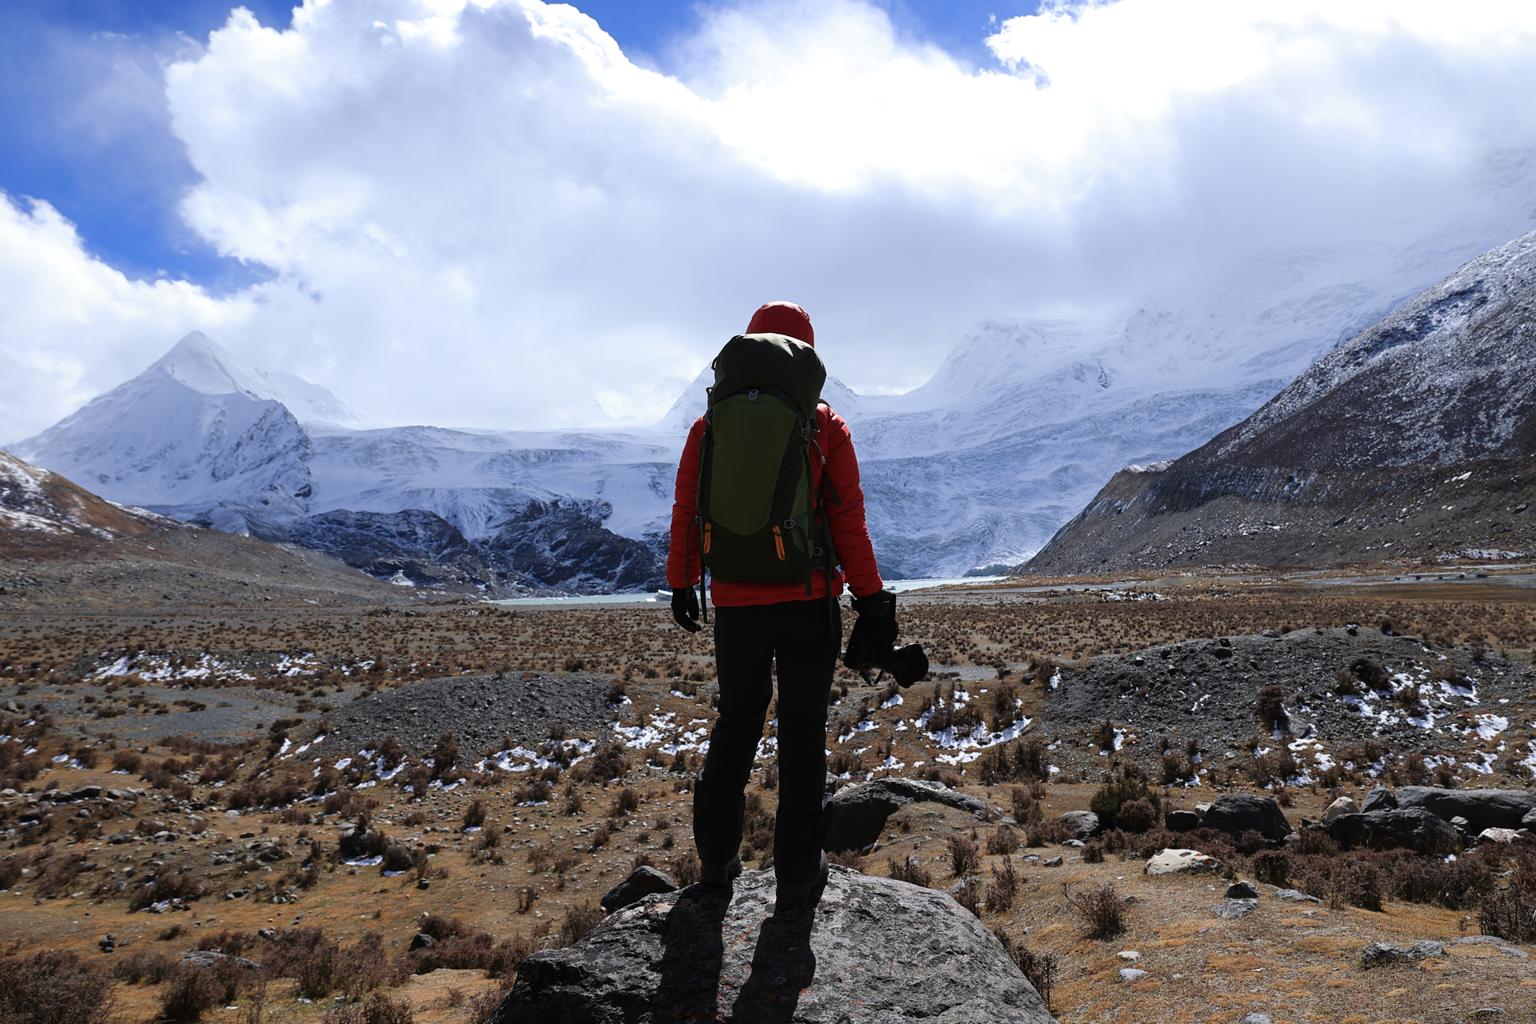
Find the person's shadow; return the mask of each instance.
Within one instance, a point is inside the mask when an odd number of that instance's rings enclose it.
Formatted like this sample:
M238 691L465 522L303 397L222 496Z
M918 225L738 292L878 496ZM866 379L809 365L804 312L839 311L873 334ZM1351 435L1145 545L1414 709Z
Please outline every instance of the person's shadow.
M670 1024L719 1024L724 1021L719 1002L724 953L722 931L731 896L691 887L682 891L664 923L663 954L658 966L659 976L649 1009L653 1020ZM809 910L765 918L759 930L749 975L736 996L728 1019L735 1024L787 1024L793 1020L801 992L812 984L817 963L809 942L814 917Z
M730 1019L735 1024L788 1024L794 1017L801 992L811 985L815 975L816 959L810 944L813 915L807 910L781 916L772 916L765 919L760 929L749 976L738 995Z
M653 1020L679 1024L714 1024L721 1020L718 1001L723 955L722 926L731 901L729 892L713 893L695 885L681 891L664 924L663 954L658 966L659 978L652 1000L651 1013Z

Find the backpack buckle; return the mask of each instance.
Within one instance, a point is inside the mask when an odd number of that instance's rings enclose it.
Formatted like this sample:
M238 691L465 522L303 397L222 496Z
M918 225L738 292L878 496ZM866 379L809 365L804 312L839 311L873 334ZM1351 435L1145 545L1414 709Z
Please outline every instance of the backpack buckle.
M756 402L759 398L760 394L760 390L756 388L752 388L748 392L747 396L749 401Z
M796 520L793 518L787 518L783 523L783 528L787 530L793 530L796 526Z

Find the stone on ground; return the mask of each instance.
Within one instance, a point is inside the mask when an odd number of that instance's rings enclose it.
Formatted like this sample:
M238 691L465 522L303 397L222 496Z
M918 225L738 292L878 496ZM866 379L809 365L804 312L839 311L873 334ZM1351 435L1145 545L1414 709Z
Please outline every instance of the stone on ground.
M1362 967L1368 969L1381 966L1400 963L1414 963L1430 958L1442 958L1447 955L1443 943L1430 940L1420 940L1409 946L1374 941L1363 948L1361 958Z
M1145 874L1154 876L1180 874L1200 874L1217 873L1222 870L1222 863L1215 858L1196 850L1169 848L1161 851L1149 858L1145 867Z
M1466 818L1468 831L1475 835L1488 828L1520 828L1523 818L1536 811L1536 791L1483 789L1477 790L1456 790L1433 787L1399 787L1395 794L1398 805L1403 808L1420 807L1448 821L1455 817Z
M1280 842L1293 831L1283 812L1274 798L1249 795L1227 795L1218 798L1204 815L1202 823L1205 827L1221 831L1238 838L1248 831L1259 832L1269 842Z
M599 903L604 911L611 913L630 905L649 895L674 891L679 887L669 876L648 865L642 865L634 870L629 876L611 889Z
M741 876L730 895L711 896L696 886L673 893L652 895L612 915L572 948L537 952L521 965L516 984L485 1024L558 1021L562 1024L652 1024L730 1020L751 1024L887 1024L917 1019L929 1024L1055 1024L1041 1000L1002 947L979 920L942 892L834 867L816 912L773 916L774 886L772 872L748 871Z
M1328 834L1345 849L1360 847L1379 850L1394 849L1407 849L1426 854L1444 855L1457 852L1463 847L1462 838L1453 825L1420 806L1395 810L1383 810L1337 816L1327 827Z
M832 851L867 848L877 841L888 818L903 807L916 802L935 802L966 811L981 817L987 815L988 807L984 802L957 792L939 782L890 777L843 787L829 801L824 811L825 849Z

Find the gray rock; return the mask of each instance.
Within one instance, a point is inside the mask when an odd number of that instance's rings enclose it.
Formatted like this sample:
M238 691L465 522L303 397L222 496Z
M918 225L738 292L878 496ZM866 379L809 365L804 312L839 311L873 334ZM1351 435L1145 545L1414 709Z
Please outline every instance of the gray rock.
M1256 887L1251 882L1240 880L1231 884L1225 894L1226 898L1232 899L1255 900L1259 898L1260 894Z
M1119 979L1123 982L1134 982L1142 979L1148 976L1148 972L1141 969L1130 967L1120 968L1118 973Z
M1396 794L1399 806L1404 808L1421 807L1448 821L1455 817L1466 818L1469 833L1476 834L1488 828L1520 828L1523 819L1536 810L1536 792L1524 790L1455 790L1432 787L1410 787L1400 787Z
M867 848L876 842L888 818L899 809L915 802L930 801L967 811L980 817L986 815L988 808L984 802L954 791L938 782L890 777L845 787L837 792L826 806L824 814L825 835L824 848L831 851Z
M1101 823L1097 814L1091 811L1080 810L1066 812L1058 816L1056 820L1067 829L1067 834L1073 838L1081 840L1090 838L1098 833L1101 829Z
M1368 812L1380 810L1393 810L1398 809L1398 800L1391 790L1381 786L1377 786L1368 793L1360 807L1360 812Z
M1280 842L1293 831L1277 802L1273 798L1248 795L1226 795L1217 799L1204 816L1202 825L1221 831L1237 838L1248 831L1260 832L1267 841Z
M1166 827L1172 832L1187 832L1199 828L1201 823L1200 815L1193 810L1177 809L1169 812L1166 818Z
M232 964L241 968L251 970L261 970L261 964L245 958L210 950L194 950L185 952L182 956L181 962L187 965L204 968L214 968L226 963Z
M1373 942L1363 948L1361 956L1362 967L1366 969L1400 963L1415 963L1430 958L1443 958L1447 955L1443 943L1427 940L1420 940L1409 946L1405 946L1381 942Z
M1510 845L1522 838L1523 830L1500 828L1489 828L1484 830L1476 837L1479 845L1491 844L1504 845Z
M1522 818L1521 823L1522 827L1536 832L1536 809L1534 809Z
M423 949L431 949L437 944L437 940L430 934L423 932L418 932L413 937L409 945L409 951L417 951Z
M642 866L637 868L625 879L612 888L600 901L602 909L611 913L628 906L649 895L674 891L679 887L669 876L650 866Z
M1204 874L1217 873L1222 870L1222 863L1215 858L1195 850L1169 848L1161 851L1149 858L1143 872L1151 876L1182 874Z
M1276 898L1292 902L1318 904L1322 902L1320 898L1307 894L1295 889L1279 889L1274 894Z
M1490 1022L1504 1020L1505 1012L1502 1008L1494 1007L1483 1007L1473 1010L1469 1015L1468 1020L1472 1022Z
M1341 796L1331 803L1324 811L1322 820L1325 825L1341 814L1360 813L1360 808L1352 798L1347 796Z
M1246 1015L1239 1024L1273 1024L1271 1016L1265 1013L1256 1012Z
M911 1019L947 1024L1055 1024L1040 998L986 927L944 893L833 866L815 913L773 915L774 881L771 872L745 871L729 897L710 897L697 887L651 896L610 916L572 948L539 951L521 964L516 983L485 1024L559 1021L574 1024L643 1024L664 1020L728 1020L793 1024L887 1024Z
M1327 826L1328 834L1345 849L1360 847L1379 850L1392 849L1408 849L1427 854L1443 855L1459 851L1463 845L1461 836L1452 825L1421 807L1340 815Z
M1249 915L1257 908L1257 899L1226 899L1212 908L1214 915L1221 919L1232 920L1240 919Z

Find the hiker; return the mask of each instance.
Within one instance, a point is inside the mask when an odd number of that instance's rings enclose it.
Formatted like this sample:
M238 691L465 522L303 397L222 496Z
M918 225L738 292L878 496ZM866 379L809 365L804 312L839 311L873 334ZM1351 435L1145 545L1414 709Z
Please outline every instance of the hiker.
M830 690L841 641L840 597L846 577L859 618L849 641L854 665L874 661L871 651L889 650L896 636L895 596L884 589L868 533L858 466L847 424L819 398L825 378L808 315L798 304L771 301L755 311L744 334L731 339L713 363L716 376L707 411L689 431L678 469L667 568L673 618L688 632L698 631L712 599L719 696L718 715L694 792L694 833L704 886L725 889L740 872L744 797L773 690L771 675L777 665L778 806L773 845L778 910L811 907L828 875L821 843L826 761L825 734ZM711 583L707 594L701 583L701 557Z

